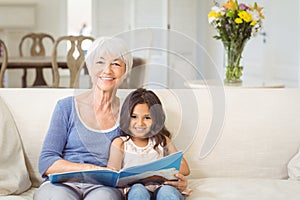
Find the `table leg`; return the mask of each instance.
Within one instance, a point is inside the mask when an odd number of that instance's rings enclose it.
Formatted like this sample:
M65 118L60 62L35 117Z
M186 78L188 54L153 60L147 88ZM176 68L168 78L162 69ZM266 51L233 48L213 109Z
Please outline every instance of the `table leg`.
M22 87L25 88L27 87L27 69L23 69L22 83Z
M46 86L47 84L43 76L43 69L41 68L36 68L36 76L35 80L33 84L33 86Z

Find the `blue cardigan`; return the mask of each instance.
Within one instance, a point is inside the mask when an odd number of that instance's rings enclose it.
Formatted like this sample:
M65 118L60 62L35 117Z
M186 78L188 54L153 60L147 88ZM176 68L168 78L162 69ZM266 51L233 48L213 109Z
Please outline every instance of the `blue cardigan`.
M86 126L81 120L76 109L74 95L66 98L59 100L56 105L46 137L44 141L41 153L39 159L39 171L43 178L45 177L44 173L54 162L60 159L64 159L72 162L81 163L88 163L100 166L106 166L108 161L111 141L116 137L119 136L119 127L117 124L112 128L108 130L95 130Z

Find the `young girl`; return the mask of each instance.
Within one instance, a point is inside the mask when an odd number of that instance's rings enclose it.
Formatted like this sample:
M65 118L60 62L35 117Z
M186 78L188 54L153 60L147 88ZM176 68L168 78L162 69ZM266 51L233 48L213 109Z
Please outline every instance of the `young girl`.
M110 157L107 166L115 170L148 163L178 151L177 150L170 139L171 135L164 125L165 121L165 115L160 100L152 91L140 88L139 88L128 95L124 102L121 110L120 119L121 137L116 138L112 143L110 153ZM183 188L176 188L170 185L142 185L140 182L131 186L127 194L127 199L184 199L184 195L180 192ZM186 161L183 157L179 172L183 175L189 175L190 171Z

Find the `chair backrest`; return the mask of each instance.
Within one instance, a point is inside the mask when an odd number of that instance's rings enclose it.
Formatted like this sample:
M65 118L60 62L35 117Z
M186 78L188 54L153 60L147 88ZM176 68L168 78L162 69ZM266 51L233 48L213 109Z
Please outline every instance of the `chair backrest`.
M1 53L0 58L2 61L0 73L0 88L4 87L3 84L4 77L4 73L6 69L8 61L8 51L6 46L3 40L0 39L0 49Z
M60 78L58 68L58 50L60 45L63 41L68 42L69 42L71 46L70 47L67 51L66 60L67 66L70 72L70 82L69 87L72 88L77 88L79 83L79 81L80 73L84 65L85 55L82 45L82 43L86 40L94 41L94 38L89 36L60 36L55 42L52 55L52 63L54 79L53 82L53 87L59 87ZM76 51L78 53L78 57L74 57Z
M30 48L30 55L33 56L44 56L46 55L45 46L43 42L47 38L51 40L53 44L55 42L54 38L50 35L46 33L31 33L24 35L21 39L21 40L19 44L19 52L20 56L24 56L23 45L24 47L24 42L31 39L32 41Z
M146 64L146 59L137 57L134 57L133 59L133 63L132 68L128 75L121 85L120 84L119 88L124 89L134 89L139 87L143 87L145 86L145 82Z

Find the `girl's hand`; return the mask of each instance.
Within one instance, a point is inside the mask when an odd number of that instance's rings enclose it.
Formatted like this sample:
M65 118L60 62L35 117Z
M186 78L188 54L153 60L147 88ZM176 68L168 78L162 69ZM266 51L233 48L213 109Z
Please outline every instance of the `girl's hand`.
M175 177L179 179L176 181L167 181L163 183L169 185L170 185L176 188L181 192L182 192L187 189L188 183L187 177L179 173L175 174Z

